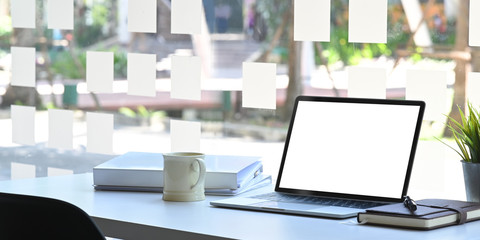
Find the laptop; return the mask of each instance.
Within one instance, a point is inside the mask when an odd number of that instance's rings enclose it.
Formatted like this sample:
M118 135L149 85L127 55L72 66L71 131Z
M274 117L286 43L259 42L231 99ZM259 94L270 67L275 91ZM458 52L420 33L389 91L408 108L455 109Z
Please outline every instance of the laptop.
M367 208L385 204L402 202L407 192L425 106L423 101L323 97L309 96L300 96L296 98L274 192L245 197L241 196L209 202L213 206L262 211L337 218L345 218L352 217Z

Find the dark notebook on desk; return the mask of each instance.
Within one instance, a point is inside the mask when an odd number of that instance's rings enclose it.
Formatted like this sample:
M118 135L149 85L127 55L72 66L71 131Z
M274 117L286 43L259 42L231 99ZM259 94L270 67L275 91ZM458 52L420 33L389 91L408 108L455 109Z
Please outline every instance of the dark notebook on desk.
M255 196L230 198L211 202L213 206L328 217L337 218L353 217L365 209L378 205L401 202L406 195L425 106L424 102L420 101L319 97L301 96L296 99L274 192Z
M357 220L362 223L414 229L428 230L451 225L459 224L480 219L480 203L441 199L424 199L416 202L418 207L417 207L416 211L413 212L406 208L403 203L394 204L371 208L366 210L367 211L358 214Z

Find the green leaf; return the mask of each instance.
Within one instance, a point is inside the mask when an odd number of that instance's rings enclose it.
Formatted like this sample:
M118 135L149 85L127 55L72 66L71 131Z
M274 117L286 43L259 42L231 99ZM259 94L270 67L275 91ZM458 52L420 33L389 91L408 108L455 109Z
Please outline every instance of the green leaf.
M453 135L455 140L457 144L460 149L461 153L460 155L464 161L469 162L470 162L470 158L465 146L463 142L459 140L459 139L455 133Z
M457 152L464 161L471 162L480 163L480 115L478 110L473 107L471 103L467 103L468 116L461 110L460 106L457 105L460 116L461 121L457 121L451 117L448 116L448 122L446 125L453 135L455 141L457 145L460 150L459 151L448 145L451 148Z
M434 136L434 138L438 140L442 143L456 152L457 152L458 155L462 156L462 154L457 150L448 144L443 141L437 137ZM462 159L464 159L463 156Z
M139 115L140 116L144 118L148 118L150 114L148 110L143 106L138 106L137 109L137 111Z
M136 117L136 113L131 109L126 107L123 107L119 108L119 113L120 113L128 117L134 118Z

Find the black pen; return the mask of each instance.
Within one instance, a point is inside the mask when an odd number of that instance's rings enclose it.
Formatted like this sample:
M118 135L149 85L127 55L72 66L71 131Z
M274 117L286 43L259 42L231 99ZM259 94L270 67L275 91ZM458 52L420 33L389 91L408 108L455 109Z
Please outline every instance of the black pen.
M405 207L409 209L412 213L413 212L417 210L417 205L415 201L408 196L405 196L404 203Z

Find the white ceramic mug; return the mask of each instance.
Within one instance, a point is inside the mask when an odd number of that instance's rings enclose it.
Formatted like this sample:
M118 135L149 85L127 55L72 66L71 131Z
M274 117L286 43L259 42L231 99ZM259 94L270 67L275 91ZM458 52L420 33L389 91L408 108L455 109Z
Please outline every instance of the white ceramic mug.
M204 160L205 155L201 153L187 152L176 152L174 153L169 153L163 154L164 164L163 177L164 175L163 200L170 201L199 201L205 199L205 189L204 191L206 168Z

